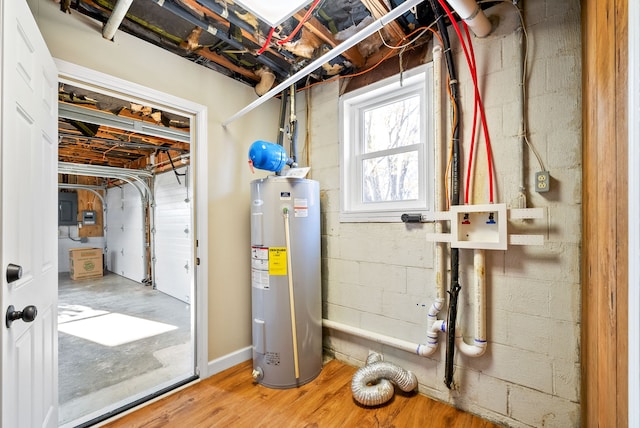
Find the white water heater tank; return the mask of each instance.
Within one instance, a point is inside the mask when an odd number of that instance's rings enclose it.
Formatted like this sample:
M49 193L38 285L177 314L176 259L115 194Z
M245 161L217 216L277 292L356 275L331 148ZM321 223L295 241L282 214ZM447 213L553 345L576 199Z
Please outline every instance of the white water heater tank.
M319 183L312 180L279 176L271 176L264 179L254 180L251 184L251 225L252 299L253 377L258 383L271 388L292 388L308 383L320 373L322 366L321 265Z

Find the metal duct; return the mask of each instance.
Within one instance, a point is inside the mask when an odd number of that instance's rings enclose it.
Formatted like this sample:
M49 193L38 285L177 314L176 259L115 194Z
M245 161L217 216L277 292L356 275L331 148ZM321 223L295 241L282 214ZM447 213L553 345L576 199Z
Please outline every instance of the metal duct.
M413 373L391 363L382 361L382 355L375 353L371 353L367 359L367 365L359 369L354 376L352 380L352 393L355 400L359 403L366 406L375 406L383 404L390 400L393 396L394 390L393 384L397 385L402 391L410 392L416 389L417 385L417 378Z

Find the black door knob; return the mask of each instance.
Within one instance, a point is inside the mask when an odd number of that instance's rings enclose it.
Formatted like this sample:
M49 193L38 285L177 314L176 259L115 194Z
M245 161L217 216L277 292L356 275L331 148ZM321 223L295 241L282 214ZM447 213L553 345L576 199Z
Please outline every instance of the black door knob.
M14 306L10 305L7 310L5 320L7 328L11 327L12 322L21 319L25 322L31 322L35 320L37 315L37 310L36 306L31 305L27 306L21 311L16 311Z
M22 274L22 267L18 265L10 263L9 263L6 270L6 278L8 283L11 283L21 278Z

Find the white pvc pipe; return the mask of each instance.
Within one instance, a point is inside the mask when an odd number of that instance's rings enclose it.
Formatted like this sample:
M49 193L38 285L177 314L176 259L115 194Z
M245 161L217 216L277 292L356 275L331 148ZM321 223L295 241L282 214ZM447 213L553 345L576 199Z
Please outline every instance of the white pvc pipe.
M472 30L477 37L485 37L490 34L492 27L490 22L475 0L446 0L449 4L457 13L460 18L463 19Z
M444 207L442 190L444 186L443 167L442 114L442 88L441 84L442 68L442 47L434 44L433 51L433 84L434 134L434 149L435 165L434 172L436 179L434 192L435 200L435 212L443 211ZM437 320L437 316L444 306L445 298L445 288L444 243L434 243L434 266L436 290L436 298L429 310L427 320L428 330L426 343L419 346L417 353L422 356L432 355L438 347L438 335L440 331L444 332L444 323ZM434 226L436 234L442 232L442 222L436 221Z
M433 86L434 100L433 102L434 114L435 163L434 172L436 178L435 183L434 196L435 204L434 211L439 212L444 211L443 192L444 184L445 180L443 171L444 159L444 142L442 138L443 117L442 116L442 47L438 45L434 45L433 50ZM444 301L445 295L445 285L444 276L445 270L443 257L445 244L439 242L435 244L435 257L434 261L436 290L437 292L436 298ZM441 233L443 228L441 222L435 221L435 233Z
M438 346L438 334L446 332L446 324L444 320L437 320L433 321L427 335L427 343L419 345L416 352L419 355L424 357L432 355L436 350ZM443 302L442 301L440 309L443 307ZM436 304L434 302L434 307Z
M346 40L285 80L261 97L254 101L222 123L222 126L225 127L237 119L243 116L279 93L284 89L310 74L324 64L328 62L382 28L389 23L424 1L422 0L408 0L403 3Z
M323 327L349 334L381 344L412 353L418 353L419 344L418 344L384 335L373 332L333 321L325 319L323 319L322 322Z
M118 0L108 20L105 24L103 28L102 34L103 38L108 40L112 40L117 30L121 24L125 17L133 1L134 0Z
M459 350L464 354L471 357L477 357L483 355L487 347L486 334L486 286L485 263L485 250L477 249L474 252L474 276L475 294L474 303L475 325L474 344L467 344L462 337L462 329L456 328L456 336L455 340Z

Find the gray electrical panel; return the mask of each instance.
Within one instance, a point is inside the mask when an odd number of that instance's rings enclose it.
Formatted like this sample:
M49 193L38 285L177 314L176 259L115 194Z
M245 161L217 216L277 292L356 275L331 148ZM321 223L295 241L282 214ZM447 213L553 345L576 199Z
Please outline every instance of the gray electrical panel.
M97 221L97 215L96 211L90 210L85 210L83 211L82 212L82 221L83 225L95 225Z

